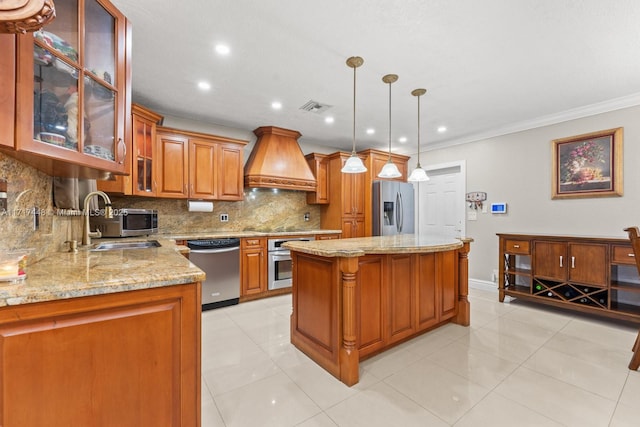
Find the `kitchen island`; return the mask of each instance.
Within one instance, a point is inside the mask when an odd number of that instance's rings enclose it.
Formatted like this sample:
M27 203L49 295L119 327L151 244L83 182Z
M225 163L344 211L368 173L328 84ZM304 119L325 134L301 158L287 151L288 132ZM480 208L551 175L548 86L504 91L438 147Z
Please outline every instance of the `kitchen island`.
M470 321L470 308L468 298L468 255L472 238L458 239L416 235L399 235L307 242L288 242L284 246L291 250L293 265L293 309L291 317L291 343L349 387L359 382L359 361L448 322L468 326Z
M0 381L4 391L0 399L0 426L34 426L103 425L136 426L153 425L200 426L201 283L205 274L177 251L174 242L161 240L162 246L157 248L98 251L80 250L76 253L64 252L54 253L26 268L26 279L14 282L0 282Z

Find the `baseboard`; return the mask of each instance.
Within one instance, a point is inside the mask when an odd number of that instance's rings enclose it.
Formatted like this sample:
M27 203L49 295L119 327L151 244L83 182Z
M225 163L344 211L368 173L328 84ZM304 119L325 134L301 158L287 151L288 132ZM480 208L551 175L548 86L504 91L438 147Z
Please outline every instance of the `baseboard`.
M484 280L474 279L470 278L468 281L470 289L472 288L490 292L498 293L497 284L493 282Z

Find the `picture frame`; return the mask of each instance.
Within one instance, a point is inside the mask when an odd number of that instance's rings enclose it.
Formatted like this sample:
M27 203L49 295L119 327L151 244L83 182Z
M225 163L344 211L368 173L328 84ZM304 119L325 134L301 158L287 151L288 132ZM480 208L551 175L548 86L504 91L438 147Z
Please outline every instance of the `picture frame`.
M553 160L552 177L552 199L607 197L623 196L623 128L619 127L560 139L552 140L552 156Z

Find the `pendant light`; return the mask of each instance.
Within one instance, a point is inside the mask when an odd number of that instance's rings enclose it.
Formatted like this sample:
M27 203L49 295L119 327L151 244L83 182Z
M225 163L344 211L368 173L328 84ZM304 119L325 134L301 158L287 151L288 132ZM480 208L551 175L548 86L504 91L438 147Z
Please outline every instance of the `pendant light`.
M355 139L356 129L356 68L360 67L364 61L361 57L354 56L347 59L346 64L353 69L353 126L352 151L351 155L347 160L341 170L342 173L365 173L367 170L362 161L356 154L356 143Z
M416 168L412 172L408 179L409 182L422 182L430 180L425 171L421 166L420 163L420 97L426 93L426 89L416 89L411 92L412 95L417 97L418 101L418 150L417 157L418 159Z
M383 76L382 81L389 85L389 155L388 160L378 175L379 178L396 178L402 176L396 165L392 162L391 155L391 84L398 80L398 76L394 74L390 74Z

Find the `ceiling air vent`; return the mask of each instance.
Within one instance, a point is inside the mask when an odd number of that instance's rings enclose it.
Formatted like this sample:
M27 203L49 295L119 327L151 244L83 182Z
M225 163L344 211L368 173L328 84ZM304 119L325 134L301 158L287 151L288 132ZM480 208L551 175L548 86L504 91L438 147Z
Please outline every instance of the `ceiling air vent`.
M302 110L315 113L321 113L332 107L330 105L322 104L318 102L311 100L299 108Z

